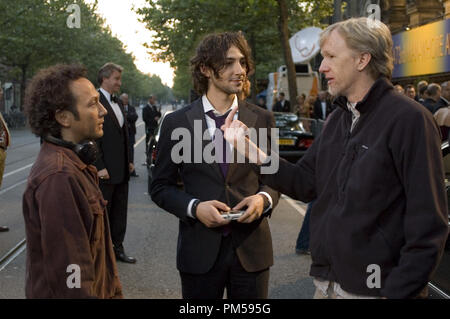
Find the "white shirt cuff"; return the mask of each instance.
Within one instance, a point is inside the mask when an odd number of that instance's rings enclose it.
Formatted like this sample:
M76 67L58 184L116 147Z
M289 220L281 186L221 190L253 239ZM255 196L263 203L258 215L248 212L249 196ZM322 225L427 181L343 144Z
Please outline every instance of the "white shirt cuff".
M192 210L191 212L193 204L197 199L192 199L189 203L187 210L187 213L188 217L195 219L193 215L192 214Z
M260 192L257 194L261 194L265 196L266 196L270 204L269 206L266 210L265 209L263 213L265 213L271 209L272 209L273 203L271 196L266 192Z

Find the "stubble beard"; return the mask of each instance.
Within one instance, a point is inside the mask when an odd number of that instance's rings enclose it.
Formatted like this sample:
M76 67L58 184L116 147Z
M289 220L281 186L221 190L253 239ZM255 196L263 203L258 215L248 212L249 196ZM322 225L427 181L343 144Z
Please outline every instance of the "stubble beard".
M332 88L334 87L329 86L327 92L328 90L328 93L332 96L338 97L340 93L338 89L336 88Z
M212 81L212 84L218 89L224 93L228 95L237 94L241 93L244 88L244 84L242 81L240 86L235 86L230 80L226 80L223 78L219 76Z

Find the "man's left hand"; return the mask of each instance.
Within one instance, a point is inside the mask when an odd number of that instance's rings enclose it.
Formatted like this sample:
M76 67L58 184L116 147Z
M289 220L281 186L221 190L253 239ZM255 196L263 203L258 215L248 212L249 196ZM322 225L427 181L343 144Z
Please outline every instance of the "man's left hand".
M133 163L129 163L129 172L132 173L135 169L134 164Z
M257 195L250 196L245 198L232 209L235 210L239 210L243 208L243 207L247 207L245 213L236 221L242 223L250 223L259 218L263 212L264 206L264 198L262 194L255 194Z

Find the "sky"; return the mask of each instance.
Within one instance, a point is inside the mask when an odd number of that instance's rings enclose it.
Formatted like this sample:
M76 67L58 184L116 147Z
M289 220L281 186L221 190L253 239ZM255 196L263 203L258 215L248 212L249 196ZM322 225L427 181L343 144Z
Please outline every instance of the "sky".
M142 72L146 74L156 75L160 77L163 83L171 87L173 86L173 71L168 63L153 62L150 55L147 53L148 49L142 45L146 42L150 44L152 41L152 32L146 29L144 24L138 21L139 17L132 9L133 5L137 8L142 8L147 3L143 0L98 0L98 6L97 13L105 19L105 23L109 26L113 34L124 43L127 52L133 54L137 68ZM94 3L94 0L85 0L86 3Z

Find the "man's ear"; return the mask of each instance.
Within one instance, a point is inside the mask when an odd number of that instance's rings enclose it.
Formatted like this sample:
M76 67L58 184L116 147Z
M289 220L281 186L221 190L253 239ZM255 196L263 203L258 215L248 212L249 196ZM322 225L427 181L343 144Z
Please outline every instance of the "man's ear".
M211 69L202 64L200 67L200 70L203 75L209 79L211 76Z
M73 120L74 120L74 116L71 111L65 110L57 110L55 114L55 118L58 123L64 128L70 128Z
M363 52L365 53L361 53L358 58L357 65L358 71L362 72L367 66L370 63L371 59L371 54L367 52Z

